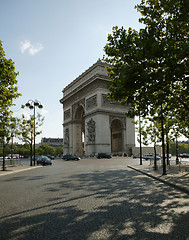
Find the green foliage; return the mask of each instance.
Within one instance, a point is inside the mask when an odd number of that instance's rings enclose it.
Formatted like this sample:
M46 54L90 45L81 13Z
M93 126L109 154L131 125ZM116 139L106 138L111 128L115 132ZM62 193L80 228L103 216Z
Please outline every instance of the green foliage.
M33 142L34 134L34 117L33 115L30 119L26 119L26 118L23 114L22 117L19 121L18 128L18 138L24 142L25 143L31 144L32 140ZM43 124L44 118L39 114L37 114L37 116L35 120L35 136L41 134L41 131L37 131L39 127Z
M17 80L16 78L18 74L15 70L14 63L11 59L6 59L4 50L3 49L1 41L0 42L0 128L1 144L2 142L2 136L7 137L7 141L9 138L9 134L8 127L10 130L10 122L12 119L12 113L9 108L13 105L13 100L19 97L21 94L18 93Z
M24 144L20 147L18 149L17 153L18 153L23 156L29 156L30 154L30 145L26 143Z
M55 149L51 146L49 146L45 144L41 145L36 149L36 154L39 155L55 155Z
M189 155L189 144L184 143L180 143L179 141L178 145L179 153L188 153ZM176 142L171 142L170 145L170 152L172 155L176 155Z
M110 80L108 87L110 91L109 97L129 106L131 108L126 114L132 117L135 115L142 117L150 116L155 116L157 120L161 123L161 135L163 155L163 175L167 174L166 173L165 150L164 137L166 133L168 142L168 137L169 127L167 128L168 119L174 118L177 122L177 128L187 137L189 133L189 96L188 92L189 84L189 63L188 59L189 53L188 43L189 37L189 5L185 3L188 0L141 0L141 4L137 5L136 8L143 16L138 20L146 26L138 31L130 28L126 30L122 28L114 27L111 34L108 35L108 42L104 48L106 55L103 60L107 65L107 70Z
M55 155L58 156L63 154L63 147L59 147L55 148Z
M15 72L14 62L10 59L6 59L4 50L3 49L1 41L0 42L0 94L0 107L1 105L0 112L0 117L3 111L7 109L8 110L13 104L13 100L19 97L21 94L18 93L18 87L16 86L17 82L16 78L18 74L19 73Z
M108 87L110 91L109 97L129 106L130 110L127 114L131 116L138 115L145 117L146 115L159 117L164 124L166 123L166 118L174 118L181 133L188 137L189 131L189 96L188 92L189 82L188 78L189 74L189 63L188 59L189 51L188 45L189 33L189 23L188 6L184 0L164 0L148 0L146 1L142 0L140 4L135 7L143 16L138 20L146 26L138 31L130 28L126 30L123 28L113 27L112 34L108 34L108 42L104 48L105 54L103 60L107 65L107 70L110 80Z
M18 74L15 70L14 63L11 59L6 59L4 50L3 49L1 41L0 42L0 144L2 144L3 148L3 170L5 170L5 148L9 141L13 133L13 122L15 121L12 115L10 108L13 104L14 99L18 98L21 94L18 93L17 80L16 78Z

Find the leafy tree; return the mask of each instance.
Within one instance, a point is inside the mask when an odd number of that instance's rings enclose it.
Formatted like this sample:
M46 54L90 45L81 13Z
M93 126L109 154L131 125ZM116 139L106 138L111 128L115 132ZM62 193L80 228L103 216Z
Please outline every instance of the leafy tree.
M45 144L41 145L35 150L37 150L37 154L42 155L54 155L55 153L55 149L51 146L49 146Z
M55 150L55 155L58 156L63 154L63 147L57 147Z
M30 145L27 143L23 144L19 149L18 147L18 153L23 156L29 156L30 154Z
M0 124L0 141L2 145L3 153L3 164L2 166L4 172L6 170L5 161L6 148L8 145L10 141L14 136L17 133L16 128L16 123L17 119L13 117L8 115L5 119L5 122L1 123Z
M32 117L30 119L26 119L26 118L23 114L22 117L20 120L18 130L18 138L24 142L30 145L30 164L32 167L32 149L34 134L34 116L30 116ZM37 131L37 130L43 123L44 118L39 114L37 114L37 118L35 120L35 137L40 134L41 134L41 131Z
M123 28L114 27L111 35L108 35L108 42L104 48L106 55L103 60L108 64L107 71L110 77L110 81L108 85L110 92L109 96L114 99L130 106L129 115L136 115L140 112L141 116L153 115L158 112L161 123L162 138L163 158L164 165L163 174L166 174L165 166L164 129L165 120L166 116L171 114L178 120L183 119L182 124L188 123L189 112L188 77L188 40L189 30L187 5L185 0L172 1L168 0L142 0L140 4L136 6L137 10L144 16L138 20L146 26L138 31L130 28L126 30Z
M2 144L3 148L3 170L5 170L5 148L11 138L11 132L13 121L12 113L10 109L11 106L14 105L13 102L16 98L18 98L21 94L18 93L17 80L16 78L18 74L15 70L14 62L10 59L5 58L5 53L2 46L2 42L0 40L0 144Z
M181 153L189 153L189 144L179 142L178 144L179 152L179 153L183 154ZM176 142L170 142L170 152L172 155L176 155Z

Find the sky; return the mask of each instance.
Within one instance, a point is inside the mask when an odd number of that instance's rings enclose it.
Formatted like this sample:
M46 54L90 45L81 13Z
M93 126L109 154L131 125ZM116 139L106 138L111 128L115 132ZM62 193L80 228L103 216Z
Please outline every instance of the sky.
M63 138L63 107L59 101L62 97L62 90L71 82L96 62L98 59L103 57L104 53L103 49L107 42L108 34L112 32L112 26L124 27L126 30L130 27L137 30L143 27L138 21L141 16L134 7L141 0L39 0L0 0L0 39L2 42L6 57L12 59L15 63L16 71L20 73L17 78L18 82L18 92L23 95L15 101L15 105L12 109L15 115L19 117L24 113L27 117L34 113L26 108L22 109L21 106L31 100L37 100L43 105L43 109L35 109L45 118L42 128L41 126L42 134L36 138L36 142L41 142L42 137Z

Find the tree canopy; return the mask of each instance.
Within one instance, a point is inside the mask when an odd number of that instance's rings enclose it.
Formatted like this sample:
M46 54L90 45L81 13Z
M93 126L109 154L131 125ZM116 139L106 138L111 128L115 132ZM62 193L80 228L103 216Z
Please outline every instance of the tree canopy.
M126 30L123 28L113 27L112 34L108 34L108 42L104 48L105 52L104 60L108 65L107 70L110 77L110 82L108 87L110 91L110 97L123 103L129 104L131 108L130 113L137 116L139 113L144 116L148 114L152 115L158 111L163 110L164 115L170 114L183 123L188 124L189 112L189 98L188 91L189 83L188 79L189 73L189 65L188 60L189 50L188 46L189 24L188 6L185 0L150 0L146 1L142 0L140 4L135 7L143 16L138 20L146 26L138 31L130 28Z
M7 59L5 56L5 53L2 46L2 42L0 40L0 106L1 106L0 110L0 114L2 114L2 111L4 111L12 106L13 102L14 99L18 98L21 94L18 93L17 80L16 78L18 74L18 72L15 72L15 68L14 63L11 59Z
M3 49L1 41L0 42L0 142L3 146L3 150L9 141L11 136L13 133L13 125L15 125L15 123L16 119L12 117L12 113L10 109L10 108L13 104L14 99L18 98L21 94L18 93L17 80L16 78L18 74L15 70L14 62L10 59L5 58L5 53ZM4 155L3 153L3 170L5 170L5 166ZM3 152L5 152L4 149Z

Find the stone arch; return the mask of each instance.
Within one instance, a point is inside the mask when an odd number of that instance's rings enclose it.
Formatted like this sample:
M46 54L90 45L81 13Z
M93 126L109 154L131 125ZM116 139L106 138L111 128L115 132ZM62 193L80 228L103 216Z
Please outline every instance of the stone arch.
M80 105L76 108L75 113L75 119L79 119L79 120L83 118L84 116L85 110L84 112L84 107L81 105Z
M124 149L123 146L124 134L123 130L124 132L124 127L123 120L118 118L114 118L114 120L113 118L110 125L111 133L111 152L114 153L123 153Z
M64 147L64 154L70 153L79 155L83 155L82 136L86 139L85 150L85 155L89 156L104 152L111 153L111 151L116 152L128 153L128 149L134 147L135 143L135 128L132 120L124 115L129 110L129 106L120 104L120 103L108 98L109 91L107 88L107 84L110 80L104 63L98 61L65 87L62 92L63 96L60 101L63 106L64 115L63 132L65 138ZM65 132L65 129L69 129L69 132Z

